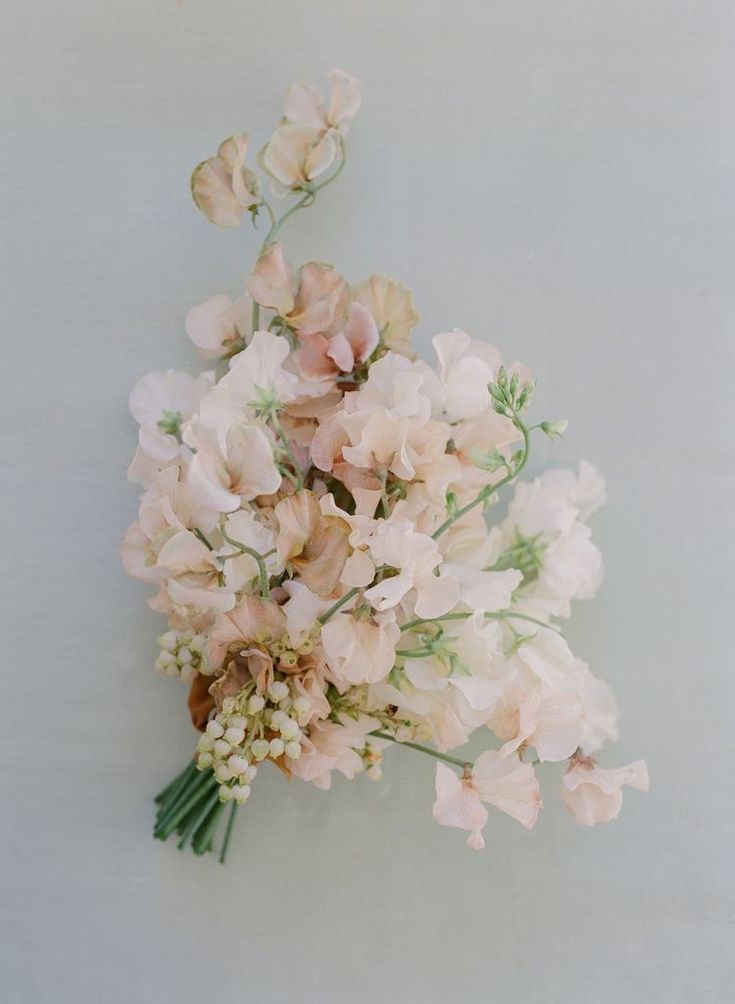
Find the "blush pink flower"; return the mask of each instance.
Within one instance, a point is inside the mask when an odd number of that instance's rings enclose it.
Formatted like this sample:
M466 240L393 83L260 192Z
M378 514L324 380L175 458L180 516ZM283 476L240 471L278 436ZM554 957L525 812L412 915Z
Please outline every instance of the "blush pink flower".
M647 766L643 759L623 767L614 769L603 769L585 756L576 759L565 775L562 784L563 801L577 823L588 826L611 821L617 817L623 804L622 787L627 785L643 792L649 791L649 776Z
M436 769L436 799L433 810L434 819L442 825L469 830L468 845L474 849L482 849L485 843L481 832L489 816L482 802L491 805L515 819L528 829L535 825L541 805L539 785L531 765L522 763L517 757L505 758L497 751L489 750L479 756L470 770L461 778L452 770L439 762Z

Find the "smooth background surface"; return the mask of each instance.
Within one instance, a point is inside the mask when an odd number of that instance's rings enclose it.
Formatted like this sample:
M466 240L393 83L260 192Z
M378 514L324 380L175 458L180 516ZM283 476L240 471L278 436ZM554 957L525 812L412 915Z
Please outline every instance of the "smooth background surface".
M732 660L733 338L735 10L730 2L342 0L56 2L5 0L0 78L3 354L0 435L3 459L3 690L0 921L0 996L5 1004L195 1004L199 1002L558 1002L581 1004L724 1001L732 992L733 885L732 720L735 674ZM527 362L540 378L537 414L570 418L568 438L536 453L535 466L587 457L605 471L611 502L595 523L609 573L599 598L579 608L569 632L576 650L617 689L623 711L623 739L604 759L609 766L646 755L654 784L649 798L631 791L619 822L593 831L576 828L555 803L556 769L548 766L547 807L534 833L496 815L482 855L464 849L462 834L432 824L433 766L408 751L393 751L383 784L337 782L330 796L264 773L238 828L227 869L151 841L151 795L185 762L193 743L180 686L150 673L160 623L145 607L146 589L122 575L116 541L134 515L136 492L123 478L135 431L126 413L127 390L147 369L198 365L181 327L186 308L219 290L238 291L257 244L252 232L223 233L208 225L188 201L188 171L232 131L249 128L259 146L279 115L281 93L292 78L320 83L335 64L363 78L366 94L343 179L284 234L291 254L332 260L354 281L378 268L411 284L423 316L420 341L456 323Z

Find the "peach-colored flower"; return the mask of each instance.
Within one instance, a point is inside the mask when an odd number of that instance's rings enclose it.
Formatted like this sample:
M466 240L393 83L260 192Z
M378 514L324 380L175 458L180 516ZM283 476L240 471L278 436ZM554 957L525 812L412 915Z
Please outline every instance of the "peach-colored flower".
M383 275L373 275L353 288L353 297L356 302L367 308L375 321L383 344L388 348L402 355L410 357L413 355L410 344L411 332L420 319L415 307L411 290L406 286Z
M576 759L563 778L562 789L564 803L577 823L588 826L611 821L617 817L622 806L622 787L626 785L646 793L649 789L649 774L644 760L639 760L624 767L613 769L603 769L587 758L581 757Z
M195 168L191 180L192 196L197 206L212 223L225 228L237 227L241 225L244 212L258 204L257 183L254 173L244 167L249 141L248 134L236 134L221 143L216 156L204 161Z
M469 830L468 845L474 849L481 849L485 846L481 831L489 816L482 803L491 805L515 819L530 830L535 824L541 804L539 785L531 765L522 763L517 757L505 758L497 751L489 750L478 757L462 778L442 763L437 763L436 778L436 799L433 812L435 820L440 824Z
M369 312L360 305L352 303L349 284L330 266L310 261L302 267L297 278L293 276L285 260L281 244L275 242L262 253L248 280L248 291L260 305L275 310L298 336L301 345L294 354L294 362L306 380L323 380L354 369L356 364L364 362L376 348L379 338L376 326Z
M350 550L348 539L350 529L348 524L338 516L322 514L317 498L312 491L300 491L280 501L273 511L279 527L277 546L280 558L285 563L289 563L310 590L320 596L327 596L334 590L338 583Z
M229 648L240 645L245 649L250 644L261 644L281 637L286 631L286 618L281 607L271 600L254 595L245 595L232 610L218 617L209 635L207 650L209 663L214 666L220 666Z
M395 662L395 649L401 633L393 611L372 616L363 616L357 613L339 613L322 626L321 635L326 661L338 684L359 685L365 683L375 683L388 676Z

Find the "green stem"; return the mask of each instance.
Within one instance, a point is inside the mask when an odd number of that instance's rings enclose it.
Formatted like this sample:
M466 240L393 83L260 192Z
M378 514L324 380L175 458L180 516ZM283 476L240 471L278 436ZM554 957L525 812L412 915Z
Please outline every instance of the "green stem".
M269 417L278 436L283 446L284 451L293 466L296 479L295 486L298 490L302 490L304 485L304 473L297 461L290 442L283 429L277 415L275 408L269 412Z
M184 798L181 804L173 809L158 823L154 831L154 836L158 839L165 840L174 830L180 822L195 805L212 790L212 786L217 786L217 783L210 771L209 774L203 775L201 780L187 792L188 797Z
M194 535L207 547L209 551L215 550L204 534L198 527L193 530Z
M528 460L530 446L529 431L518 415L514 411L513 420L514 424L522 434L524 444L521 458L516 467L497 483L493 485L489 485L482 489L474 499L450 515L440 527L432 534L432 538L436 540L458 520L480 504L486 501L503 487L518 476Z
M516 619L532 623L562 635L561 630L555 625L525 614L508 611L493 612L485 611L482 615L488 619L511 620ZM444 621L461 620L467 619L472 616L472 612L458 612L434 618L418 618L400 626L403 633L423 624L434 623L439 623Z
M361 587L353 587L342 597L335 603L322 615L318 619L319 623L322 624L326 623L331 617L335 613L345 604L360 591Z
M241 552L248 555L254 559L258 565L260 590L261 596L267 598L270 592L269 583L269 578L263 557L254 549L230 537L223 528L221 530L223 539L232 546L236 548ZM232 557L231 555L226 557Z
M435 758L459 767L465 768L473 765L471 761L465 761L437 751L422 745L406 741L402 741L387 733L379 730L369 733L370 735L396 743L398 745L407 747L431 756Z
M200 855L204 854L208 849L210 845L212 836L217 825L222 812L224 811L224 805L219 799L219 792L218 790L213 793L208 806L208 813L204 821L196 831L192 839L192 848L195 854Z
M238 803L233 800L231 804L231 810L226 829L219 859L221 864L225 863L230 840L238 807Z
M277 220L270 205L263 199L263 204L268 211L271 221L271 225L260 249L259 256L274 239L288 219L301 209L310 207L315 202L317 193L337 178L342 171L346 162L346 154L343 141L339 139L341 157L339 165L332 175L324 181L309 188L294 205L293 205ZM260 305L253 301L251 319L253 332L259 329L260 321Z

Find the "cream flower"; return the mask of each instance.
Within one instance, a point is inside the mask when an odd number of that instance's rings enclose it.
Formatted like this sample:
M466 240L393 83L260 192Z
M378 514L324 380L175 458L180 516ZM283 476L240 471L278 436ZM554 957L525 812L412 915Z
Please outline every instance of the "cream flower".
M220 227L233 228L241 225L244 212L258 204L257 183L254 173L244 167L249 141L248 134L236 134L221 143L216 156L204 161L195 168L191 180L192 197L197 206L211 222Z
M335 130L344 135L348 130L348 124L358 112L362 99L360 82L340 69L329 72L330 88L329 100L327 104L314 86L297 83L292 84L287 91L284 101L284 115L289 122L305 124L318 131Z
M375 683L388 676L395 662L395 649L401 632L393 612L389 611L369 618L356 613L339 613L322 626L321 637L327 663L338 684L359 685L365 683Z
M649 775L645 761L639 760L624 767L613 769L603 769L585 758L580 758L573 764L565 775L562 784L563 801L577 823L588 826L611 821L617 817L622 806L622 787L626 785L644 792L649 791Z
M201 356L206 359L219 358L239 349L247 339L250 333L251 300L246 296L234 301L227 294L218 294L187 311L185 319L185 329L189 338L198 349Z
M286 190L306 188L334 163L339 147L335 138L331 131L324 134L310 126L302 124L287 123L278 128L260 154L259 159L262 167L270 176Z
M378 610L386 610L400 603L411 594L416 615L420 617L437 617L455 607L458 597L458 590L455 582L442 575L435 575L434 571L441 563L441 556L436 542L427 535L415 532L412 524L409 520L386 521L378 525L369 542L370 551L376 566L385 566L398 570L398 575L385 578L380 582L366 590L365 597Z
M475 418L487 411L491 405L491 398L488 387L501 363L500 355L493 347L480 342L473 342L467 334L459 328L453 331L435 336L432 341L440 366L439 375L445 391L444 412L450 421Z
M478 756L468 774L461 778L441 762L436 765L436 798L433 811L434 819L442 825L469 830L468 845L474 849L483 849L484 843L481 831L489 817L482 803L491 805L515 819L530 830L535 824L541 804L539 785L531 765L522 763L517 757L503 758L498 751L490 750Z

